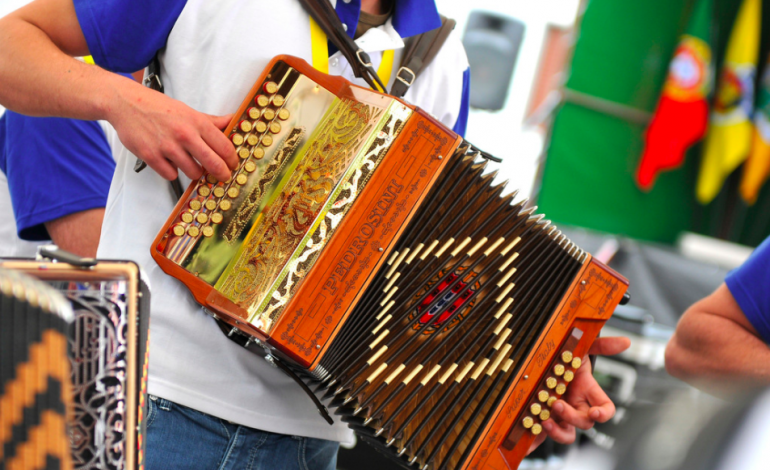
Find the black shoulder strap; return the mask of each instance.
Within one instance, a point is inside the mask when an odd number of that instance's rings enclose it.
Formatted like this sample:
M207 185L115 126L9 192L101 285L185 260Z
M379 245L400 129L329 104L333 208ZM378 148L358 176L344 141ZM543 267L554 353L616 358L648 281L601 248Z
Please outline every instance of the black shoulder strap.
M400 67L396 75L396 79L390 91L391 96L402 98L416 79L435 57L456 25L454 20L441 16L442 23L440 27L407 39Z
M336 12L328 0L299 0L303 7L318 24L332 42L342 53L346 58L353 69L355 77L364 79L371 88L386 90L373 67L368 54L358 47L354 40L347 34Z

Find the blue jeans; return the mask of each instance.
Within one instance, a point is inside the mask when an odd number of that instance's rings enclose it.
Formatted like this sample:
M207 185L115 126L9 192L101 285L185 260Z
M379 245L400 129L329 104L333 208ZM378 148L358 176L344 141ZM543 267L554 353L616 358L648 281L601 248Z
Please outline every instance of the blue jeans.
M234 424L159 397L150 396L147 419L146 470L188 470L192 469L211 470L335 470L338 442L277 434L258 430Z

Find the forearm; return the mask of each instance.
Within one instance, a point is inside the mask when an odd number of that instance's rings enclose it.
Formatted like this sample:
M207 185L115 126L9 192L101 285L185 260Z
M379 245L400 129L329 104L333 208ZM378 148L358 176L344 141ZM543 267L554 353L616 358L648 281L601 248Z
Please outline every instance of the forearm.
M744 328L728 319L691 308L683 316L666 350L666 367L670 374L698 387L717 394L730 393L736 389L756 384L770 384L770 348L759 338Z
M61 249L83 257L95 257L98 246L104 213L104 208L96 208L71 214L45 223L46 228L53 242Z
M126 78L84 63L69 56L58 47L49 36L34 24L24 20L22 15L11 15L0 20L0 104L19 113L37 116L59 116L90 120L108 119L110 110L115 106L120 98L119 88L139 85ZM86 55L87 50L71 52Z

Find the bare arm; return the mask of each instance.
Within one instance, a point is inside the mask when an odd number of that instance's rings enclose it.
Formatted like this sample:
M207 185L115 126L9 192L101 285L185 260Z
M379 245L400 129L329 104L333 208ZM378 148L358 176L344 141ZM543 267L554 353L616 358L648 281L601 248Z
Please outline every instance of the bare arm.
M226 126L230 116L215 117L198 112L180 102L148 89L131 80L75 60L71 56L88 54L88 47L79 24L72 0L38 0L0 19L0 104L21 113L36 116L59 116L91 120L103 119L110 122L127 148L145 161L163 177L169 179L176 177L178 168L191 178L197 178L201 172L200 163L219 179L226 180L238 161L233 146L220 130Z
M687 310L680 320L675 332L666 349L666 368L670 374L707 391L720 395L724 395L749 385L770 383L770 350L750 323L727 287L724 283L710 295L694 304Z
M53 242L61 249L83 257L95 257L99 241L102 222L104 215L104 208L96 208L67 215L45 223L46 228Z

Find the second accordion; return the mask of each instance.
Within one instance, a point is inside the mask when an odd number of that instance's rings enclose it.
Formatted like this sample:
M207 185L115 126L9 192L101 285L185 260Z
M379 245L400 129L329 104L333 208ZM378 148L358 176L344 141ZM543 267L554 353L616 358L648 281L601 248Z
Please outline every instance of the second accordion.
M626 293L627 281L572 243L554 226L497 183L483 155L428 114L397 99L318 72L300 59L279 55L268 65L226 130L241 160L229 181L218 181L209 173L192 182L154 242L151 253L163 270L186 284L198 302L229 326L230 334L260 348L271 362L279 362L332 401L335 412L362 437L410 469L516 469L550 414L550 405L566 392L598 332Z

